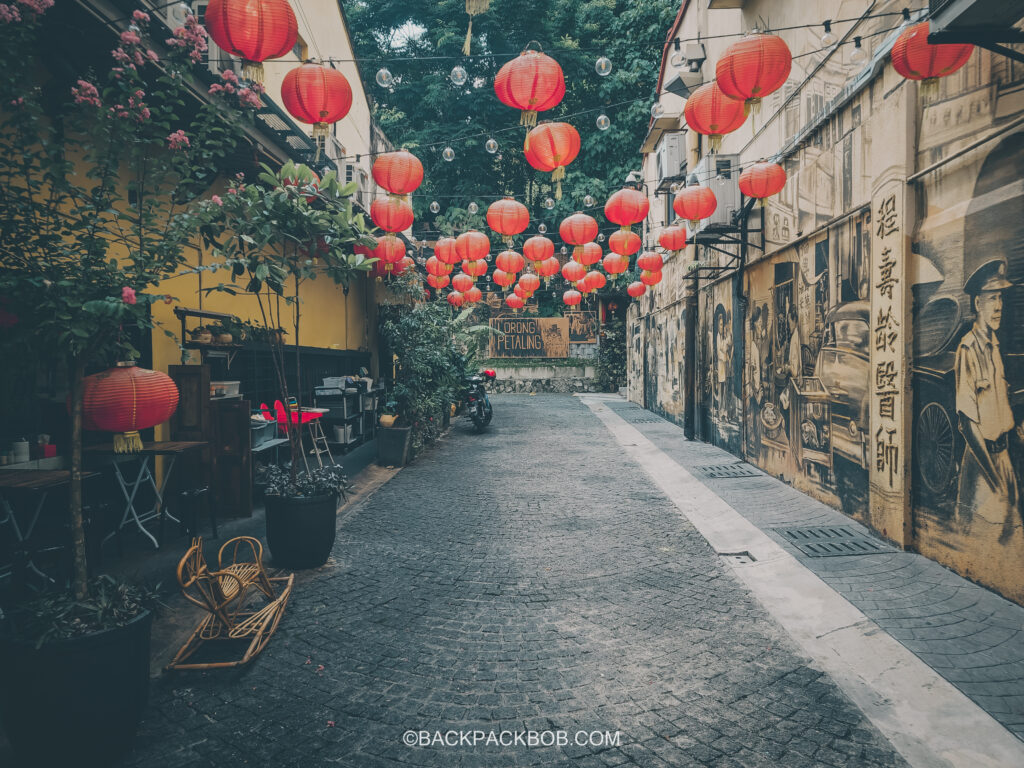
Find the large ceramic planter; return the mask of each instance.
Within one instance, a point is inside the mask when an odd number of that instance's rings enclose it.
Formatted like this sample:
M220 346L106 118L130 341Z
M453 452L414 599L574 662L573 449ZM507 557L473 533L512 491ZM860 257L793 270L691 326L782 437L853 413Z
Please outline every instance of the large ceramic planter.
M77 766L105 767L117 763L131 748L138 724L148 699L149 680L151 612L146 611L126 625L75 638L47 643L37 650L32 643L15 640L0 643L0 717L16 759L15 765L34 768Z
M411 438L411 427L396 427L382 428L378 432L377 440L378 452L378 465L400 467L407 463Z
M312 497L286 497L267 494L265 498L267 543L275 566L296 570L319 567L326 563L335 542L336 530L337 494Z

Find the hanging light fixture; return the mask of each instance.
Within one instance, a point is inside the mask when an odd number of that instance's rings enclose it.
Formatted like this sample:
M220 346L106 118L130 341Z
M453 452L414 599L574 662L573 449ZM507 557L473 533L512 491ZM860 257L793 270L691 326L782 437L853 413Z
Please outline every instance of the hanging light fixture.
M537 124L537 112L550 110L561 102L565 92L564 74L557 61L538 50L524 50L519 57L508 62L499 69L494 81L494 90L500 101L505 105L521 111L520 124L529 128Z
M605 56L600 56L595 63L595 70L599 76L605 77L611 73L613 66L611 60Z
M376 72L375 80L378 85L383 88L390 88L394 82L394 78L391 72L386 67L382 67Z
M838 40L837 36L833 32L831 28L831 20L827 20L823 22L824 31L821 39L821 43L823 47L827 48L835 45Z
M464 67L457 65L450 71L450 79L453 84L457 86L462 86L468 81L468 74Z

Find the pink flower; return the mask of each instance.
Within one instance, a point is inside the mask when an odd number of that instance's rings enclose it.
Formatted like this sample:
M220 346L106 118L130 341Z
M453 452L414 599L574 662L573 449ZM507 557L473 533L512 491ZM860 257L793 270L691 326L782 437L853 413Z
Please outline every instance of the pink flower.
M190 141L183 130L181 129L169 134L167 138L169 148L174 150L186 148L190 146Z
M211 202L218 206L222 206L223 202L221 198L217 195L211 195Z
M215 83L210 85L208 92L211 96L219 93L223 91L224 87L218 83Z
M147 49L146 53L146 57L152 62L158 62L159 58L157 54L152 49Z
M129 29L121 33L120 38L122 44L129 45L137 45L141 43L141 37L134 31Z
M122 64L127 64L131 59L128 53L122 48L118 47L111 52L112 57L118 62Z
M249 88L244 88L238 91L239 102L241 106L245 106L257 108L261 105L259 95Z
M238 190L235 188L230 188L227 190L228 194L234 195L238 195Z
M76 87L72 87L71 92L76 104L87 104L96 107L102 107L97 87L93 84L85 80L79 79Z
M144 24L149 22L150 18L148 14L140 10L135 10L132 15L132 19L137 23L142 23Z
M238 84L238 78L233 70L228 69L221 72L221 78L225 81L234 84Z
M125 304L134 305L136 304L136 295L135 290L128 286L123 286L121 294L121 299Z
M9 103L10 106L15 108L23 106L24 102L24 97L18 97L18 98L11 100Z
M327 723L327 727L335 727L335 721L331 720L328 720Z
M0 4L0 23L15 23L21 21L21 15L17 7L13 5L4 4Z

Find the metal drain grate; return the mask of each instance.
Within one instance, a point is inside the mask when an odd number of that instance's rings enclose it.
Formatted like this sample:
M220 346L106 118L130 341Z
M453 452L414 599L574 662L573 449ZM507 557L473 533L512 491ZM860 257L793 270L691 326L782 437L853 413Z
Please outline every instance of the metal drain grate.
M729 463L731 464L709 465L696 467L703 475L714 478L760 477L762 473L748 464L742 463Z
M795 546L803 554L809 557L847 556L886 553L895 551L892 547L851 527L843 526L822 526L818 527L780 528L773 529Z

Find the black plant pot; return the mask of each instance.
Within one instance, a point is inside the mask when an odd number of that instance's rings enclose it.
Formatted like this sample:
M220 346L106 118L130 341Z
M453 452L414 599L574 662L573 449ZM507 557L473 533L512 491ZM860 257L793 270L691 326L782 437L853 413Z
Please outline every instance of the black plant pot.
M0 643L0 716L19 768L45 768L70 765L104 767L117 763L131 748L139 721L148 699L149 681L151 613L146 611L126 625L74 638L47 643L37 650L32 643L15 640Z
M409 447L411 439L411 427L381 427L378 432L377 442L378 452L377 460L379 465L400 467L405 465L408 460Z
M267 541L275 566L296 570L319 567L326 563L335 542L336 530L337 494L312 497L286 497L268 494L265 498Z

